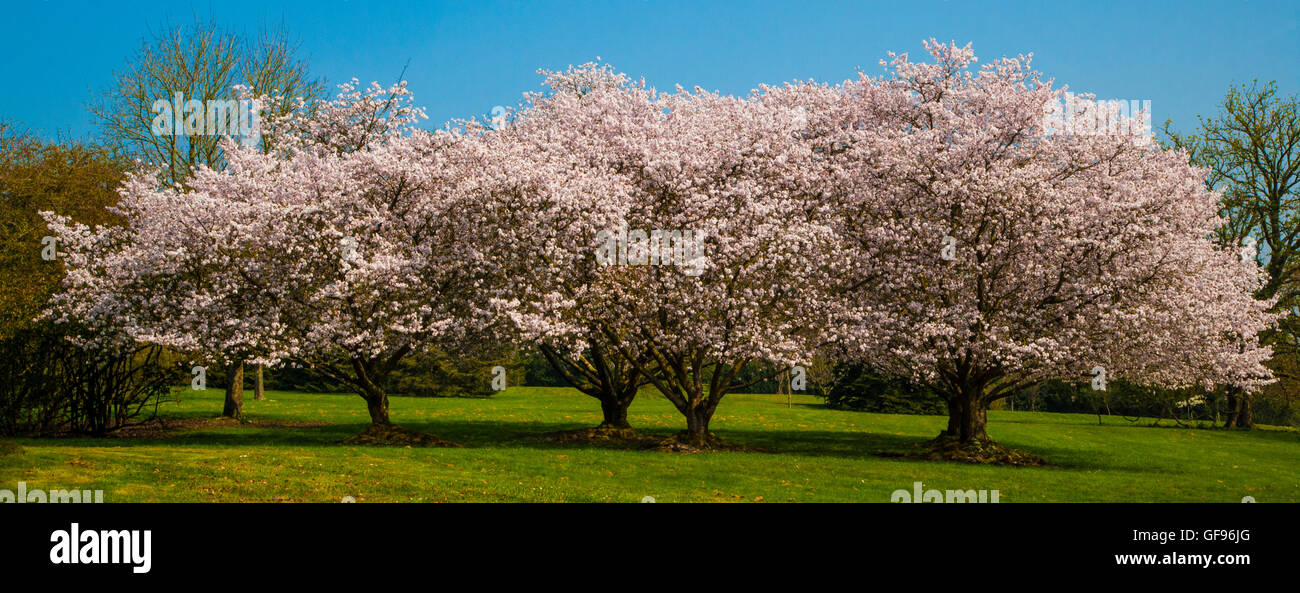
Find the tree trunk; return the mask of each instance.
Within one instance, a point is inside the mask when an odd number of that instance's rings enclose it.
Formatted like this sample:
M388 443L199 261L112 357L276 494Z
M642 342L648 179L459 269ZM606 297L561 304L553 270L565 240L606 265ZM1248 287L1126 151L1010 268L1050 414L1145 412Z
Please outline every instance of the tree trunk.
M223 416L237 419L243 419L242 409L243 395L244 365L242 361L230 366L230 370L225 395L225 403L223 411Z
M986 431L986 404L983 400L983 385L970 385L961 389L959 393L951 395L948 401L949 418L948 427L941 436L955 439L964 444L989 440Z
M710 441L709 423L714 412L713 408L702 402L699 406L687 409L684 413L687 420L687 429L685 436L688 444L696 446L707 446Z
M548 345L543 344L539 348L552 368L572 387L595 398L600 402L604 421L596 428L632 429L627 419L627 410L638 393L641 384L639 372L617 365L610 365L600 344L593 341L590 345L590 354L591 366L597 369L593 376L587 376L570 370L580 368L581 360L577 362L570 361Z
M631 402L631 398L624 400L620 400L614 397L605 397L600 400L603 418L600 428L611 428L622 429L631 428L627 418L627 412Z
M947 428L943 431L942 436L954 437L960 434L961 417L960 406L958 402L957 396L950 396L946 401L948 413L948 423Z
M1244 393L1236 393L1235 390L1229 390L1227 394L1228 411L1225 428L1239 428L1254 429L1253 416L1249 395Z
M260 364L256 366L255 383L255 395L254 397L255 401L263 401L266 399L264 393L264 383L263 376L264 366Z
M391 424L389 417L389 401L385 391L376 391L375 392L362 394L366 401L372 424L377 425L387 425Z
M1235 420L1235 424L1237 428L1254 429L1253 416L1253 412L1251 402L1251 398L1244 394L1238 397L1239 403L1239 408Z

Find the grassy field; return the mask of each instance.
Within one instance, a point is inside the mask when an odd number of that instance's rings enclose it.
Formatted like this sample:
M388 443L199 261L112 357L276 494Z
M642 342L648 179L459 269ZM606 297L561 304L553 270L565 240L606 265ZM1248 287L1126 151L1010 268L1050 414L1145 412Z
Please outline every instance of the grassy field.
M393 422L464 444L465 448L394 448L346 446L338 443L369 423L362 400L355 395L268 392L268 401L245 403L250 424L212 426L125 438L12 439L18 447L0 447L0 488L13 489L23 480L29 489L103 489L105 501L339 501L347 495L358 501L571 501L638 502L650 495L658 502L717 501L888 502L892 492L922 481L925 488L999 490L1002 502L1107 501L1183 501L1240 502L1245 495L1262 502L1297 502L1300 492L1300 431L1267 428L1251 432L1158 427L1108 417L1100 427L1096 416L990 411L989 433L1000 442L1044 457L1056 467L1000 467L891 458L888 454L914 451L914 444L935 436L946 421L941 417L868 414L825 409L814 396L796 396L788 409L783 395L729 395L719 409L712 428L726 440L770 451L685 454L592 445L559 444L536 438L540 433L593 426L600 421L597 401L567 388L511 388L486 400L393 398ZM645 431L667 435L685 423L667 401L647 390L631 407L630 422ZM222 407L220 390L202 392L181 392L182 401L164 407L168 419L211 419Z

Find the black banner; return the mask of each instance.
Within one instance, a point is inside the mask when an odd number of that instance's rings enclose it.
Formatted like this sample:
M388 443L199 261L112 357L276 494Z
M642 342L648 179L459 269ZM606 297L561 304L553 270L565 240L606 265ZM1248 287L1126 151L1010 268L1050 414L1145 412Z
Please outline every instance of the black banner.
M988 570L1011 566L1029 566L1081 576L1107 574L1176 579L1237 578L1284 571L1294 565L1292 540L1297 522L1293 507L1261 504L971 505L954 504L760 505L679 505L669 504L569 505L494 504L488 505L320 504L285 505L109 504L29 504L0 506L4 545L0 559L7 575L133 583L190 581L200 574L260 575L327 583L343 577L436 579L445 574L491 568L490 581L566 575L582 580L602 578L673 581L671 558L688 559L703 569L745 566L755 575L835 572L932 576L931 571Z

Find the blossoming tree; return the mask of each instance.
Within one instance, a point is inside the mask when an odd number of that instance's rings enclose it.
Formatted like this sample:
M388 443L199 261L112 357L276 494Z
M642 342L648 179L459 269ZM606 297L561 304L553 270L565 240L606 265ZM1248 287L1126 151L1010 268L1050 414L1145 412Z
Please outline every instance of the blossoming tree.
M840 180L841 227L846 257L856 266L843 283L850 317L837 339L858 357L883 371L928 385L947 401L950 421L939 439L963 449L987 443L985 410L989 404L1045 379L1088 380L1103 389L1106 377L1173 387L1221 382L1253 390L1271 378L1262 364L1270 355L1255 336L1276 321L1265 303L1250 298L1262 279L1252 259L1216 246L1210 238L1218 224L1216 197L1202 185L1204 172L1188 165L1186 153L1164 151L1132 133L1131 121L1109 129L1091 126L1096 110L1077 110L1058 122L1046 117L1063 94L1030 70L1028 57L1000 59L971 72L974 55L970 47L927 43L935 63L912 63L905 54L892 58L893 74L882 79L861 78L842 87L842 103L819 112L832 120L819 142L840 147L825 165Z
M750 362L769 362L782 369L811 359L820 339L816 328L824 325L831 278L843 261L829 256L836 243L822 177L812 164L817 157L799 135L806 124L804 113L757 94L745 99L680 88L674 93L656 97L656 119L626 124L648 126L641 139L622 148L632 153L623 159L630 201L622 227L606 231L619 244L617 261L598 237L590 244L595 256L607 259L609 274L590 297L604 313L601 326L604 334L686 418L687 428L678 439L689 448L718 445L708 426L724 395L767 378L739 379L741 370Z
M627 409L647 380L643 370L617 353L601 329L608 313L594 297L615 271L601 265L593 255L594 238L602 231L616 227L626 219L632 196L627 174L659 115L654 92L605 66L589 63L560 72L543 71L545 92L527 93L523 106L504 124L481 130L487 173L479 178L475 217L486 221L478 241L493 246L493 257L508 280L494 284L496 310L509 320L517 340L536 346L567 383L600 401L603 419L599 428L602 435L627 433ZM635 362L648 366L644 358Z
M458 228L475 223L457 211L465 196L459 189L481 169L465 135L447 130L429 134L412 126L424 114L412 106L405 86L359 88L344 84L338 98L274 122L278 143L271 153L229 146L226 170L199 169L187 190L154 187L146 175L137 176L122 188L124 226L93 231L53 216L53 226L70 252L67 289L53 304L60 315L125 325L132 337L188 351L237 352L260 364L288 362L313 366L352 387L365 399L376 436L392 435L384 379L403 357L435 343L465 338L489 316L475 304L476 287L493 275L473 243L458 241Z

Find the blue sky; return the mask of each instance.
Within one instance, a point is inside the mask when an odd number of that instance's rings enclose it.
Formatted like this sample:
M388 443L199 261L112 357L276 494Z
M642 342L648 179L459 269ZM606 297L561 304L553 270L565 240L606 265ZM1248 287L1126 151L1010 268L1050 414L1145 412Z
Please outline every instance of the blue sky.
M203 19L253 34L262 26L285 25L316 73L333 83L354 77L391 83L409 62L406 78L434 127L451 118L487 114L496 105L514 105L522 92L538 88L537 68L559 68L597 58L663 89L678 83L743 94L760 83L808 78L835 82L854 76L857 66L875 75L886 51L922 53L921 41L930 37L972 43L980 59L1034 52L1036 68L1075 91L1096 93L1100 99L1151 99L1156 124L1172 117L1178 129L1190 128L1196 115L1212 113L1230 83L1275 79L1285 94L1300 93L1300 1L1176 2L963 2L819 2L621 1L599 2L401 2L324 0L319 2L88 2L7 0L0 29L0 77L7 85L0 97L0 116L41 134L87 137L96 131L86 106L153 30Z

